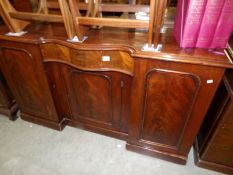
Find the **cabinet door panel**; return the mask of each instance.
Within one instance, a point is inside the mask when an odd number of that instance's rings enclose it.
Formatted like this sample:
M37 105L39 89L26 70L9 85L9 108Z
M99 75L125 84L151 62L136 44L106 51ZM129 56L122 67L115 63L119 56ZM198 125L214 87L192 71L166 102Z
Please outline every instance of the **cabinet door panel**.
M72 107L74 114L75 117L81 118L108 125L112 125L113 121L113 113L111 85L111 81L110 77L107 76L99 73L84 73L77 71L72 71L70 75L70 84L72 88L72 97L74 98Z
M148 72L146 76L145 87L144 107L143 116L143 120L141 128L141 139L145 141L153 142L162 144L174 147L177 147L182 136L183 131L187 120L188 120L191 110L197 91L199 87L199 83L198 78L191 74L181 72L177 72L164 70L155 69Z
M32 115L51 120L58 120L55 109L52 102L50 98L49 89L42 67L41 68L38 62L40 60L40 55L36 55L39 57L35 58L33 53L34 49L31 54L29 50L18 48L6 48L2 47L1 54L2 57L1 62L4 68L3 72L7 79L15 97L23 113L31 114Z

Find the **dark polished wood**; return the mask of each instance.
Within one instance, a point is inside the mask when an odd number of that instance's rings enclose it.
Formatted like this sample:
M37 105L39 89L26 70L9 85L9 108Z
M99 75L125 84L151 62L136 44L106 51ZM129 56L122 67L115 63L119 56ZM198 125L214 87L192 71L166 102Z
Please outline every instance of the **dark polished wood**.
M190 73L173 71L160 69L151 69L145 76L145 91L143 103L143 121L141 125L141 139L147 141L158 142L162 144L168 145L172 147L176 147L179 143L180 137L182 134L183 127L186 122L186 115L189 116L191 111L192 106L195 99L201 83L198 77Z
M0 41L1 53L0 66L13 93L22 111L22 118L40 124L59 129L67 125L83 128L91 131L122 139L127 140L127 149L182 164L186 163L188 153L192 145L226 68L233 68L231 60L225 56L223 50L212 51L201 49L181 49L175 41L170 30L161 37L163 48L161 52L144 52L140 50L147 41L147 32L143 31L110 28L94 29L89 31L88 39L81 43L73 43L67 42L64 27L58 24L49 25L45 24L36 24L26 27L28 33L20 37L11 37L3 35L7 32L7 27L0 27Z
M45 60L45 62L48 76L50 81L50 84L55 101L56 107L59 112L61 117L67 118L70 124L79 126L79 122L84 125L93 126L93 131L97 127L101 128L105 131L107 135L117 132L120 138L126 138L128 131L129 105L129 96L131 88L131 81L132 77L126 74L117 72L101 71L84 71L63 63ZM73 124L70 123L74 120Z
M134 60L133 59L128 53L120 51L116 52L117 51L95 50L90 51L82 50L78 50L67 47L62 45L54 44L48 43L50 44L44 44L41 46L42 50L43 57L45 62L58 62L65 63L72 66L77 68L78 69L92 71L112 71L121 72L132 76L133 74L134 64ZM103 61L101 58L106 56L110 58L110 60L108 61Z
M220 85L213 101L209 110L196 140L195 147L195 153L194 151L196 165L201 167L218 171L228 174L233 174L233 128L233 95L232 90L233 86L232 81L232 72L227 72L225 77Z
M16 10L20 11L31 12L32 12L32 5L30 0L10 0L11 4L12 3Z
M16 112L17 114L18 108L18 107L14 98L6 82L6 81L1 72L0 73L0 113L5 115L9 117L10 120L15 120L17 117Z
M135 67L136 67L134 76L138 78L133 80L133 85L131 103L131 115L129 125L129 137L127 147L128 149L133 150L137 147L137 149L141 149L140 153L145 149L147 153L151 149L151 155L157 155L161 153L152 151L154 150L159 151L163 154L168 154L184 163L186 162L188 152L199 129L201 123L217 88L224 72L224 69L197 65L157 61L137 59ZM209 84L208 85L207 80L211 80L214 82Z

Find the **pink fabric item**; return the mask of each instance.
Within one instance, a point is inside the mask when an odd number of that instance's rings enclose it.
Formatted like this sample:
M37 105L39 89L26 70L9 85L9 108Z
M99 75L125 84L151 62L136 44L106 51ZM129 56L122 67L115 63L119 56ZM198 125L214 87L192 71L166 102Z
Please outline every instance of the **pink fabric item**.
M233 0L225 0L225 2L219 19L212 42L210 48L226 48L229 37L233 29Z
M181 47L186 47L184 48L191 47L196 47L197 37L198 37L201 24L207 1L208 0L178 0L178 4L177 9L176 18L174 30L174 36Z
M199 35L197 40L196 47L201 48L210 48L211 43L215 33L216 28L218 24L219 19L224 5L225 0L208 0L206 6L203 18L201 25L200 32L199 30Z

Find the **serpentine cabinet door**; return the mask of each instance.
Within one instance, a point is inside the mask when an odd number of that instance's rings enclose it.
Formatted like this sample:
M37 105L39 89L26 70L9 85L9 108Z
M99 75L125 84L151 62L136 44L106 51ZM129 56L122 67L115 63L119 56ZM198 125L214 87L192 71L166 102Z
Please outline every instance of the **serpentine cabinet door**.
M38 45L29 44L25 44L14 42L1 41L0 44L1 51L0 52L1 57L0 62L1 69L18 104L21 110L21 116L23 119L33 121L41 124L45 123L49 123L50 126L54 124L59 122L52 99L47 80L44 70L41 57L40 51Z

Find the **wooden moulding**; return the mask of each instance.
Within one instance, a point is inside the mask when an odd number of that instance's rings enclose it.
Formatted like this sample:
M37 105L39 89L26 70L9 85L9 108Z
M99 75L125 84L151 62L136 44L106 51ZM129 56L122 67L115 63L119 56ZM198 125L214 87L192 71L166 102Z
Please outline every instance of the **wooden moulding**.
M62 131L67 124L67 122L65 118L61 121L59 123L52 121L40 118L38 118L38 117L31 114L21 113L20 117L24 120L30 122L44 126L60 131Z

